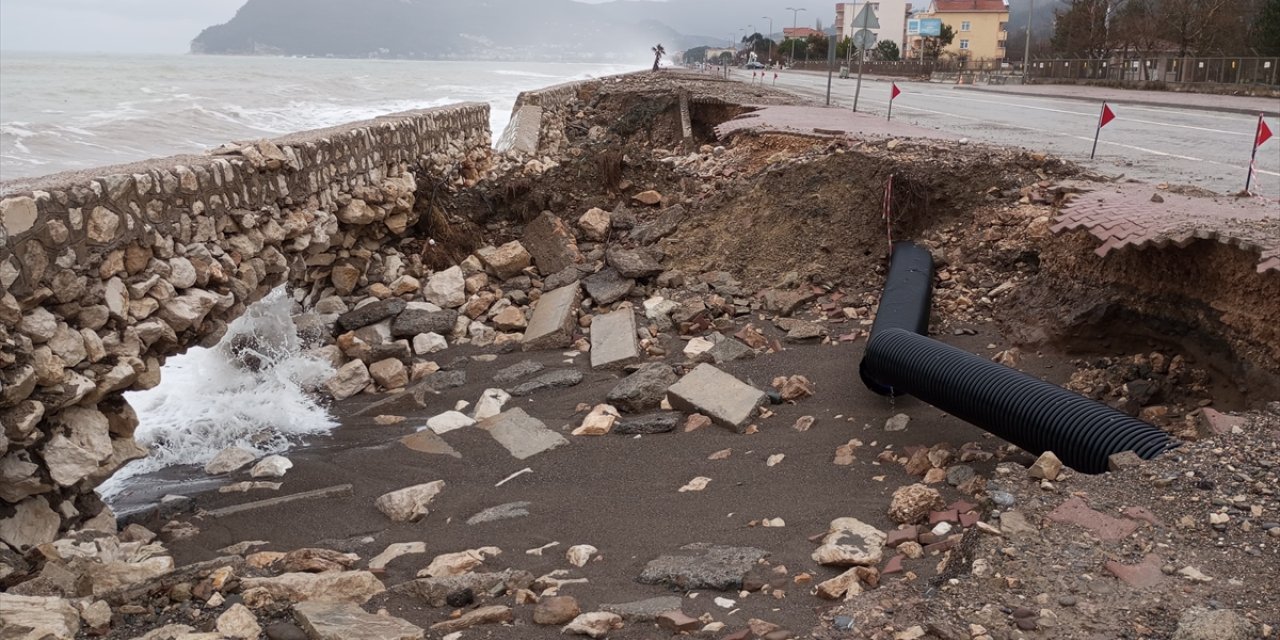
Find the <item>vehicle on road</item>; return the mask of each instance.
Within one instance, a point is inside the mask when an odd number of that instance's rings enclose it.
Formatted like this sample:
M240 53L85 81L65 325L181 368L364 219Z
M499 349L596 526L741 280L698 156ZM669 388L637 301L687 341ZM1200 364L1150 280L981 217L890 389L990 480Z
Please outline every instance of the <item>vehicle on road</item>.
M745 64L743 68L753 70L760 69L764 69L765 65L762 63L757 61L750 61Z

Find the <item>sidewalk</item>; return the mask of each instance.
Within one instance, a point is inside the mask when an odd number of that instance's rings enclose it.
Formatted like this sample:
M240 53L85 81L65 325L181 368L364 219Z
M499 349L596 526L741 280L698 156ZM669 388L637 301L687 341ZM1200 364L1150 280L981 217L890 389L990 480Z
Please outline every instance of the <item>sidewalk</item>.
M1105 100L1112 103L1201 110L1256 115L1263 112L1269 117L1280 117L1280 98L1230 96L1181 92L1137 90L1080 85L1054 85L1036 84L1032 85L962 85L954 87L961 90L1027 96L1036 96L1087 101L1097 103Z

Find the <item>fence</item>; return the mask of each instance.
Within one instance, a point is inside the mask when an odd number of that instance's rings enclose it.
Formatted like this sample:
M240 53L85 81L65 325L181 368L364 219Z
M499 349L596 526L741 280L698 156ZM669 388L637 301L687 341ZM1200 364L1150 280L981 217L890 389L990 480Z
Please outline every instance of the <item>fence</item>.
M992 71L1009 70L1012 66L999 60L942 60L868 61L863 64L864 73L872 75L907 77L926 76L936 72L981 71ZM826 71L828 67L827 62L823 61L798 62L791 68L810 71ZM854 60L851 65L850 71L856 71L858 61ZM837 69L847 63L842 59L837 61Z
M1190 84L1224 84L1280 86L1280 57L1265 58L1253 57L1224 57L1204 58L1160 56L1107 60L1074 59L1036 60L1030 63L1029 78L1049 80L1094 80L1128 82L1156 82Z

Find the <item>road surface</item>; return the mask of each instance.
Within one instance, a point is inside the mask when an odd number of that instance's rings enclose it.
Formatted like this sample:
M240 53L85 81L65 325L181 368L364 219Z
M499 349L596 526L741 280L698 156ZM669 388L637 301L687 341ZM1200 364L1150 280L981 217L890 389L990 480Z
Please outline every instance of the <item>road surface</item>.
M1120 175L1154 183L1190 184L1223 194L1234 194L1244 189L1257 116L1181 108L1123 104L1122 98L1111 103L1118 118L1102 130L1095 161L1088 159L1101 105L1068 98L998 94L953 87L940 83L897 81L902 93L894 103L893 119L962 136L971 140L1045 151L1109 175ZM1280 124L1274 117L1267 120L1276 137L1259 149L1252 191L1271 199L1280 198ZM812 73L782 72L776 82L776 87L822 103L826 97L827 76ZM884 79L863 79L857 111L885 117L891 85ZM832 106L853 108L856 79L832 79ZM741 80L745 73L739 70L734 73Z

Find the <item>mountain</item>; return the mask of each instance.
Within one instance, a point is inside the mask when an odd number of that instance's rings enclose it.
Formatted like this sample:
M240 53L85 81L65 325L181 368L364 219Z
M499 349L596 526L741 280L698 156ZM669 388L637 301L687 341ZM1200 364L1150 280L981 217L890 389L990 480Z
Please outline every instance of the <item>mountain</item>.
M682 35L638 5L662 5L654 2L587 4L565 0L467 0L249 0L228 23L207 28L192 41L192 53L444 59L605 60L637 60L646 57L652 45L661 42L669 52L714 41ZM613 4L637 5L620 9Z

